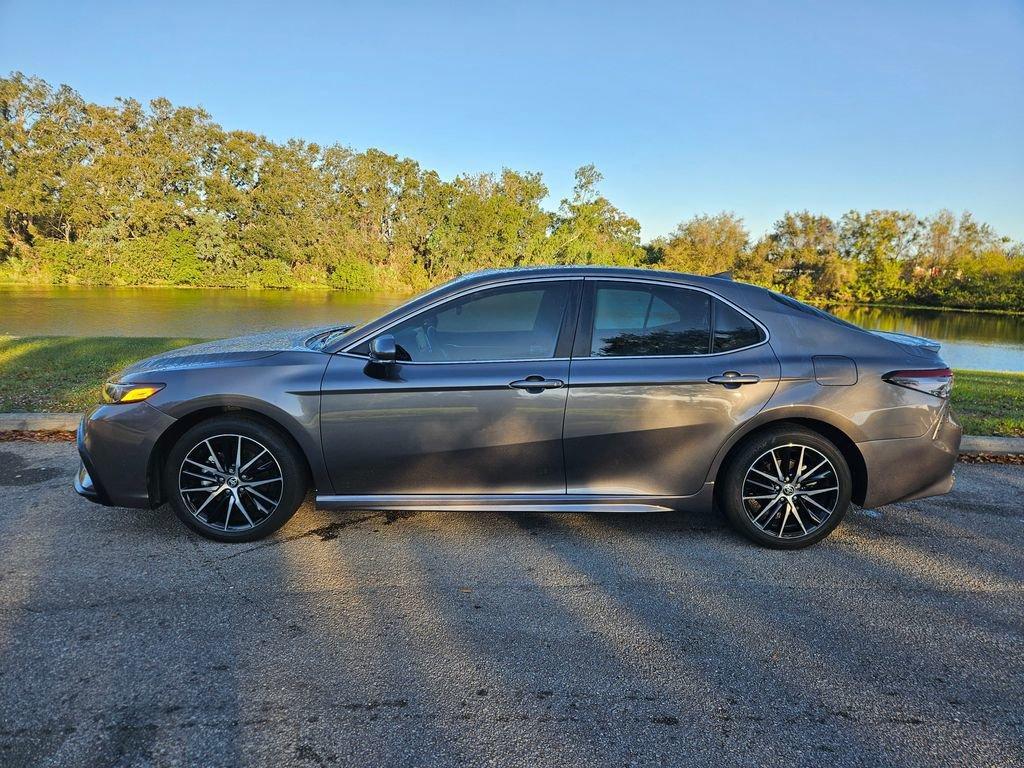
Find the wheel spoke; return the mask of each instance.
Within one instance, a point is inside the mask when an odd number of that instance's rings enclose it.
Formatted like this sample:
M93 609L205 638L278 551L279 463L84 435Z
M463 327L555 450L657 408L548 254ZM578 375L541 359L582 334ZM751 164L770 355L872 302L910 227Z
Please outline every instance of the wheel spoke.
M256 526L243 504L240 494L235 494L234 500L238 508L242 513L251 528Z
M785 529L790 513L790 505L787 500L785 508L785 512L780 526L778 534L779 538L783 538L785 535Z
M825 518L820 518L816 515L812 509L805 504L804 509L805 512L811 519L815 524L815 525L819 525L823 522ZM804 500L800 499L796 499L796 502L803 502Z
M246 487L247 492L271 504L276 506L278 502L271 499L250 487Z
M258 481L247 482L241 483L241 487L246 487L248 488L255 487L277 482L283 482L282 478L278 477L279 478L275 478Z
M772 499L777 498L777 494L770 494L766 495L744 496L743 499L745 500L755 500Z
M802 500L809 502L813 504L824 512L827 516L831 514L831 510L827 509L816 501L816 500L810 497L802 497Z
M828 459L824 459L812 469L797 478L797 482L802 482L815 473L819 468L828 463Z
M221 487L207 498L194 513L197 517L210 502L219 495L220 491L224 489Z
M186 457L185 462L189 463L202 469L206 472L209 473L208 477L212 478L216 471L208 465L202 464Z
M193 493L200 492L211 493L215 493L223 489L220 487L215 486L203 488L204 487L196 488L184 488L180 489L182 493Z
M751 520L756 525L758 520L780 501L781 501L782 497L781 495L775 497L775 500L767 505L764 506L760 512L756 517ZM774 514L765 524L771 520Z
M240 474L247 470L254 462L262 456L267 453L267 449L262 449L256 456L251 459L243 466L238 470L239 475Z
M778 478L773 477L770 475L758 469L751 467L750 471L754 472L766 478L776 484L780 482Z
M822 489L815 489L808 491L797 491L795 495L800 496L809 496L816 495L829 492L833 492L838 491L838 486L831 487Z
M230 521L231 512L233 508L235 503L235 499L234 495L230 495L228 505L223 526L223 530L227 531L229 527Z
M225 472L219 460L210 443L209 438L203 441L208 450L210 455L213 460L217 470L222 473Z
M777 479L781 482L785 482L785 476L783 472L779 461L773 448L770 452L775 467L777 472Z
M790 499L788 502L793 515L800 526L805 535L807 533L807 529L804 524L797 510L795 503Z
M235 462L234 467L236 473L240 473L241 460L242 456L242 437L238 435L236 453L236 458Z

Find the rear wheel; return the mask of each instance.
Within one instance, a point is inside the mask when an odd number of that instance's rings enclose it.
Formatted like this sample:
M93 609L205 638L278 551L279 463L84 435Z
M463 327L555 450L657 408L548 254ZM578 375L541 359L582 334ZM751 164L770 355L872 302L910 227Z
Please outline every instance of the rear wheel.
M220 541L250 541L265 537L283 525L294 513L304 498L307 488L305 467L293 445L275 430L255 420L238 416L223 416L204 421L189 429L172 448L165 469L165 486L176 514L188 527L206 537Z
M732 458L723 476L718 495L724 511L735 528L752 540L766 546L783 549L801 548L821 540L837 527L848 510L852 491L851 473L843 455L834 444L817 433L801 427L787 426L768 430L751 437Z

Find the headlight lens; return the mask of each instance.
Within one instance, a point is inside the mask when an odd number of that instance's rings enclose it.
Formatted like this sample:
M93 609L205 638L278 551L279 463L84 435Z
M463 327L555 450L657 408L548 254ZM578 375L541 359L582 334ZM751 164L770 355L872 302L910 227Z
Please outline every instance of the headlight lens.
M145 384L129 384L108 382L103 387L102 396L103 402L108 404L131 403L144 401L157 392L163 389L165 385L161 383Z

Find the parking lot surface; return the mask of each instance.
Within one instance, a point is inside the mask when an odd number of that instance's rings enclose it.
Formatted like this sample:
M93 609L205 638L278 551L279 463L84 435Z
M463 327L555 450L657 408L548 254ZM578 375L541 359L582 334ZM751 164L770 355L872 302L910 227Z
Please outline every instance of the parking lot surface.
M138 511L97 507L74 495L70 480L78 462L71 444L0 443L0 765L298 765L440 766L757 765L1024 765L1024 466L960 465L953 495L853 513L830 539L805 551L783 553L757 548L731 532L717 515L559 515L326 513L307 505L270 540L246 545L214 544L188 533L168 510Z

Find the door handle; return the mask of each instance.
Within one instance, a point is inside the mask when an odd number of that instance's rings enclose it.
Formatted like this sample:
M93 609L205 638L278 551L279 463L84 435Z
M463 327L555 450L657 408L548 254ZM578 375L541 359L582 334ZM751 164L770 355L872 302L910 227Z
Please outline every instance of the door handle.
M752 374L741 374L735 371L725 371L722 375L709 377L707 380L709 383L720 384L728 388L735 388L744 384L756 384L762 380L759 376Z
M537 393L543 390L559 388L564 386L564 381L555 379L547 379L541 376L533 375L521 380L513 381L509 383L509 387L517 389L523 389L533 393Z

